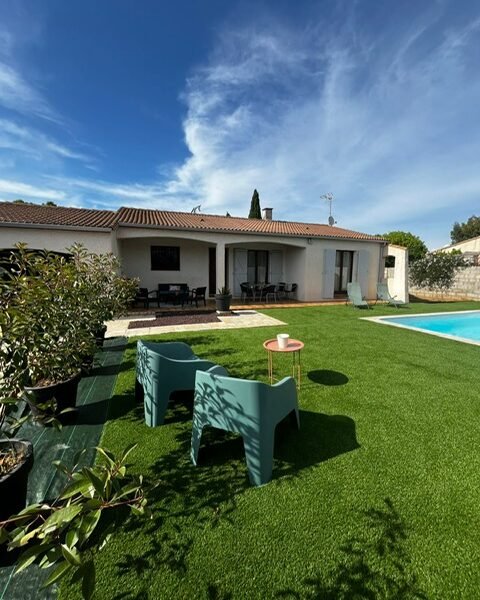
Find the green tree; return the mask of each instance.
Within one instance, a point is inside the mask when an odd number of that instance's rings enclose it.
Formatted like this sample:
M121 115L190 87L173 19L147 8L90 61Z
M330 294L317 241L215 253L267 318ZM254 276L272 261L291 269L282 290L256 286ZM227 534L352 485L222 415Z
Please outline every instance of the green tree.
M381 236L390 242L390 243L408 248L409 262L413 262L425 256L428 251L427 247L423 241L417 236L409 232L397 231L391 231L393 232L386 233Z
M255 188L252 197L250 211L248 217L248 218L255 219L261 219L261 214L260 201L258 192Z
M437 252L435 253L428 253L424 257L414 261L410 267L410 280L413 286L433 290L447 290L452 286L456 274L460 269L464 268L468 265L460 252Z
M46 206L51 206L55 207L58 205L54 202L52 201L48 201L44 203L41 205Z
M452 243L456 243L476 237L480 235L480 217L473 215L466 222L462 223L455 222L452 229L450 234Z

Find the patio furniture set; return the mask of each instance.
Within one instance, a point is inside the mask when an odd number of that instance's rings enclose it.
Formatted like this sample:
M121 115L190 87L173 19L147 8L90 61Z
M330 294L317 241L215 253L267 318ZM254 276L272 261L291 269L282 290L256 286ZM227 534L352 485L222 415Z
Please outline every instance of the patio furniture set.
M206 287L189 288L188 284L184 283L159 283L157 289L149 291L148 288L140 287L135 299L135 303L143 303L144 308L149 308L151 303L156 303L158 308L161 303L169 303L183 306L187 303L191 304L195 303L197 308L200 299L206 307Z
M297 427L300 428L297 389L294 377L286 377L274 385L269 385L262 382L231 377L225 368L211 361L198 358L187 344L180 342L153 343L140 340L137 344L136 382L135 394L138 401L143 397L146 424L151 427L163 425L169 399L173 391L194 390L194 403L190 457L193 464L197 464L203 429L208 426L240 434L243 439L247 468L251 484L256 486L268 483L272 477L275 430L277 424L290 414L295 415Z
M289 284L285 282L279 282L278 284L256 283L244 282L240 284L242 301L246 301L250 300L257 301L263 301L267 302L269 299L277 302L278 299L289 299L295 296L297 292L298 286L296 283Z

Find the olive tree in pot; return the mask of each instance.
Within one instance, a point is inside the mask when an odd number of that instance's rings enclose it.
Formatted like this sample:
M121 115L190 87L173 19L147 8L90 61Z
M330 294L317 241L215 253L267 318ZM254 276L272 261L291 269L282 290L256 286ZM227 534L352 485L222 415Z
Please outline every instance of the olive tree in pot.
M232 298L231 290L228 287L224 286L225 287L219 288L218 292L215 296L216 310L220 312L227 312L230 310L230 306Z
M93 352L94 340L79 318L82 294L77 282L75 265L62 256L46 252L31 252L23 245L18 245L12 259L12 268L8 276L1 283L1 292L4 309L0 317L0 332L3 350L0 354L0 371L5 372L7 387L10 391L10 396L20 398L22 391L35 416L48 419L52 416L75 406L77 388L80 377L80 368L83 355Z

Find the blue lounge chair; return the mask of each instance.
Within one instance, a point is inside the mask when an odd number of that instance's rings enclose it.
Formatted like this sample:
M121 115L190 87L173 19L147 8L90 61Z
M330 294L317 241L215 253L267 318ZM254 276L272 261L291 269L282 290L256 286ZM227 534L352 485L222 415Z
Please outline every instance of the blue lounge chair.
M194 354L190 346L181 342L170 342L162 343L146 342L140 340L137 344L136 385L137 400L140 394L140 388L143 388L145 415L146 424L151 427L162 425L171 393L178 390L193 390L195 386L195 375L198 370L207 370L216 364L212 362L201 359Z
M362 296L361 290L360 286L358 282L351 282L347 284L347 294L348 300L352 305L353 307L358 308L365 308L369 309L370 307L368 303Z
M203 428L209 426L240 434L243 438L246 460L250 481L254 486L263 485L272 478L275 426L294 410L298 427L300 427L296 384L292 377L287 377L272 386L256 381L231 378L223 367L216 366L208 371L198 371L196 375L191 450L191 460L196 466Z

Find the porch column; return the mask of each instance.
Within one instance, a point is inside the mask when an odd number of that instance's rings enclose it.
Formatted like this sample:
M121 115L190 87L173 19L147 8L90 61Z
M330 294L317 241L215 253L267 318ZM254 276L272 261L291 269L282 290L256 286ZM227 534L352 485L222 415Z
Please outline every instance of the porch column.
M216 293L218 293L218 289L225 286L225 244L222 242L218 242L216 248Z

